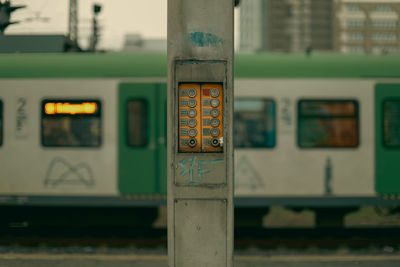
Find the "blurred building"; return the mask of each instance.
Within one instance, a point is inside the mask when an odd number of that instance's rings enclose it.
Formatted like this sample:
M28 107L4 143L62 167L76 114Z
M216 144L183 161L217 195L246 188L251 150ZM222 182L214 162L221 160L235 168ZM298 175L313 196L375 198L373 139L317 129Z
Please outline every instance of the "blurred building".
M400 9L400 0L248 0L242 2L240 9L240 51L303 52L309 49L320 51L336 51L346 53L400 53L400 27L399 23Z
M68 49L68 45L67 38L63 35L0 35L0 53L59 53L64 52Z
M335 13L336 13L334 46L335 50L345 53L374 53L379 54L396 53L400 53L400 27L399 23L400 9L400 0L341 0L335 2Z
M240 9L240 50L250 52L263 50L263 42L265 30L264 28L263 19L265 15L265 0L246 0L241 2Z
M125 40L124 45L122 51L127 52L144 51L161 52L165 52L167 49L167 43L166 39L143 39L141 35L139 34L128 34L126 35L125 36Z
M332 50L333 46L333 0L248 0L242 2L240 9L240 49L248 51L297 52L302 52L309 48L316 50Z

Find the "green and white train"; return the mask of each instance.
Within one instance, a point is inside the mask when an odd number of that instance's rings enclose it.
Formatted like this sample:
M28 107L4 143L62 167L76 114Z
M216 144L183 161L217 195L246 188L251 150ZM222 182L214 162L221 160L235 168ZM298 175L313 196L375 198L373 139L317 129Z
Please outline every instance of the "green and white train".
M319 212L339 215L350 209L365 205L380 206L398 206L400 202L400 56L328 55L257 55L237 55L235 61L235 122L234 126L235 160L235 195L236 207L250 212L276 205L298 208L312 208ZM0 56L0 206L57 206L157 207L166 203L166 54L15 54Z

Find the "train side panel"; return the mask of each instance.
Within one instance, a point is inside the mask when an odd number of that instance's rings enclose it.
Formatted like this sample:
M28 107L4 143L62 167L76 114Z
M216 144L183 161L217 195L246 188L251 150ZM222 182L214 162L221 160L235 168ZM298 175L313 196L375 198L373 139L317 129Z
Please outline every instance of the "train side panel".
M236 97L246 98L271 99L275 102L276 112L276 146L269 148L239 148L235 152L236 197L263 197L340 196L375 196L374 179L374 124L374 81L356 80L236 80L235 85ZM300 148L298 144L298 104L300 100L333 100L331 99L356 101L358 108L358 128L359 134L357 146L349 148ZM314 134L312 129L309 134Z
M396 195L400 194L400 180L399 176L400 170L400 90L400 83L382 83L376 85L375 96L376 120L377 121L376 128L376 191L380 194L385 194Z
M4 112L4 139L0 151L0 160L1 164L0 173L0 194L9 195L74 196L88 196L92 195L117 196L116 161L117 125L116 102L117 82L112 80L55 80L0 80L0 98L3 102ZM99 146L74 147L48 146L43 146L43 100L64 100L91 100L98 101L101 105L100 123L101 139Z

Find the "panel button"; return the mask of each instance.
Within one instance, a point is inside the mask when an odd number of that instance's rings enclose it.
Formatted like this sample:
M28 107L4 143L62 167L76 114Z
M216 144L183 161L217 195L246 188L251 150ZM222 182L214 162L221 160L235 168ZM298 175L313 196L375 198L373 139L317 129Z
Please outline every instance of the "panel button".
M197 92L196 89L192 88L191 87L188 91L188 96L192 98L196 96Z
M192 109L194 108L190 109L189 108L188 115L188 116L192 118L196 117L197 113L196 109Z
M218 128L212 128L211 131L211 135L215 137L219 136L220 132Z
M211 102L211 106L215 108L216 107L218 107L220 103L218 99L212 99Z
M220 113L218 109L212 109L210 113L212 114L210 115L214 117L214 118L219 116L220 114Z
M188 106L192 108L194 108L197 104L196 100L194 99L190 99L188 102Z
M195 127L197 124L197 120L195 119L190 119L188 123L189 126L191 127Z
M218 88L212 88L210 91L211 96L214 97L218 97L219 96L219 92Z
M218 127L220 123L219 119L215 118L212 119L210 124L212 125L210 126L217 127Z
M197 130L194 128L192 128L188 131L188 135L191 137L195 137L197 134Z

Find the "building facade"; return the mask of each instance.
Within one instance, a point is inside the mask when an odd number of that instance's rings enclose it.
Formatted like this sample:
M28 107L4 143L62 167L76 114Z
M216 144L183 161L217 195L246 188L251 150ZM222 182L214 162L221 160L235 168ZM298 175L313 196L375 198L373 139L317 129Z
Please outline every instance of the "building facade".
M335 3L335 22L334 49L339 52L346 53L356 53L379 54L400 53L400 28L399 24L400 8L400 0L383 0L379 1L375 0L337 0Z
M242 2L241 0L239 22L240 20L240 35L239 50L246 52L255 52L263 50L263 36L265 32L263 28L263 18L265 15L264 0L246 0Z
M240 12L240 50L245 51L294 52L303 52L309 49L316 51L332 51L346 53L400 53L400 26L399 22L400 12L400 0L248 0L243 2Z
M332 15L333 5L332 7L333 0L248 0L242 2L240 13L240 49L243 51L260 51L283 52L302 52L309 48L317 50L332 50L332 45L333 23Z
M144 51L151 52L165 52L167 49L167 40L165 39L145 39L139 34L126 34L125 37L125 41L122 50L124 52L146 52Z

